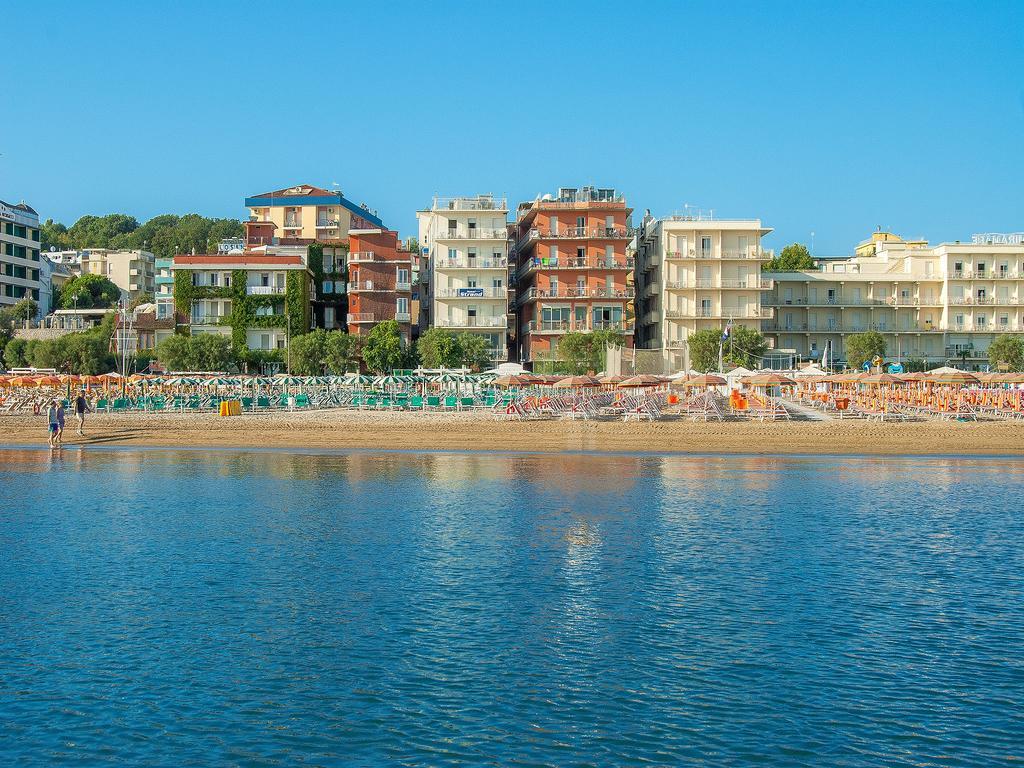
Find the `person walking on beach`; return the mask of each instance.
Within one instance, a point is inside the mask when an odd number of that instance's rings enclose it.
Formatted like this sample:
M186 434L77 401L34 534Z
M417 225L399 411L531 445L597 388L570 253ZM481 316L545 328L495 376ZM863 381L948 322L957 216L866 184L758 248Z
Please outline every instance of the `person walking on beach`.
M86 412L92 412L85 395L84 391L80 391L74 402L74 411L77 421L77 435L84 436L84 421Z
M57 413L57 404L56 400L51 400L46 412L48 423L48 440L50 448L56 448L59 429L59 425Z
M65 421L66 415L64 406L62 401L57 401L57 420L58 424L57 441L58 444L62 444L65 425Z

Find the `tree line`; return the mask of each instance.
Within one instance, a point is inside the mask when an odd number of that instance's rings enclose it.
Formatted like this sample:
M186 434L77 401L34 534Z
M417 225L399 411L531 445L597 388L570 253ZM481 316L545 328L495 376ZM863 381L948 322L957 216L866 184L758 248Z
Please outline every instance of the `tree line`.
M243 224L239 220L223 218L209 218L194 213L185 215L165 214L154 217L143 223L128 214L111 214L103 216L88 215L80 217L70 228L49 218L40 226L40 248L47 252L51 247L60 250L98 248L125 249L145 249L162 258L170 257L177 253L190 253L194 248L196 253L215 252L219 241L226 238L241 237L244 231Z

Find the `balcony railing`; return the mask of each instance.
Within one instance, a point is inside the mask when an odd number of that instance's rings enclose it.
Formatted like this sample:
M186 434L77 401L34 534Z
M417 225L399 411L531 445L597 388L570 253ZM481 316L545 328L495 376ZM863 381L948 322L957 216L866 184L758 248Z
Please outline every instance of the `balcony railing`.
M400 292L407 292L411 291L411 282L407 281L398 281L395 285L395 291Z
M302 223L301 219L297 218L293 218L289 217L284 222L283 228L288 229L294 229L302 227Z
M340 226L340 219L318 219L316 225L317 228L336 228Z
M506 257L496 258L481 258L480 257L471 259L465 258L458 258L454 259L446 258L438 258L433 261L433 266L434 270L458 269L507 269L508 265L508 261Z
M519 301L527 301L535 299L618 299L622 300L633 299L636 291L632 288L615 289L566 287L555 290L531 288L519 294Z
M370 313L362 312L360 313L347 313L347 323L354 324L375 322L375 313Z
M377 261L383 261L384 259L378 259L375 252L360 252L351 252L348 256L348 262L356 264L361 263L367 263Z
M546 271L551 270L589 270L628 271L633 269L633 261L626 259L614 259L610 260L598 257L576 258L565 258L551 259L544 257L535 257L526 260L520 265L517 274L521 276L536 270Z
M531 333L564 333L572 331L585 332L596 330L616 330L626 333L633 333L635 326L633 322L626 322L598 321L593 323L572 321L542 321L529 321L528 328Z
M246 286L246 295L271 295L282 294L286 291L284 287L266 286L259 285L261 286Z
M349 293L374 292L396 292L395 284L391 284L378 281L356 281L347 283L347 289Z
M395 316L395 320L400 323L407 323L411 321L411 314L408 312L396 312Z
M666 319L681 320L705 318L759 319L758 318L772 317L772 310L764 308L759 309L742 307L738 308L723 307L716 309L697 308L689 310L677 309L667 309L665 313Z
M468 287L464 288L437 288L434 293L435 298L444 299L503 299L507 298L508 292L506 288L484 287Z
M666 259L673 260L766 260L770 258L765 252L759 249L751 249L747 251L731 251L727 250L717 253L713 250L691 249L686 252L674 251L667 251L665 255Z
M450 328L466 328L470 327L491 328L503 328L507 327L508 321L505 315L491 317L468 317L460 319L440 319L434 323L436 326Z
M487 228L477 228L471 229L467 228L465 229L448 229L444 230L434 239L439 240L506 240L508 237L508 230L504 228L497 229Z

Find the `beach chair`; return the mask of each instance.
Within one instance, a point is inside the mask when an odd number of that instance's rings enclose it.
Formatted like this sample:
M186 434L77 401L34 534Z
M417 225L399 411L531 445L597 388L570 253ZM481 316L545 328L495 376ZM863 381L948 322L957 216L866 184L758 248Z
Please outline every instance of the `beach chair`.
M441 405L441 400L440 396L428 396L426 404L428 408L439 408Z
M443 404L443 408L446 410L455 410L458 406L458 398L455 396L445 396Z
M253 409L253 397L241 397L241 404L243 409Z
M310 400L308 395L304 394L299 394L295 396L295 408L307 408L310 404Z
M417 409L422 410L424 406L424 397L417 395L415 395L410 398L409 405L410 409Z
M459 409L472 409L475 405L475 398L470 396L471 397L463 397L459 399L458 404Z
M256 400L256 404L257 408L270 408L270 400L268 396L257 396Z

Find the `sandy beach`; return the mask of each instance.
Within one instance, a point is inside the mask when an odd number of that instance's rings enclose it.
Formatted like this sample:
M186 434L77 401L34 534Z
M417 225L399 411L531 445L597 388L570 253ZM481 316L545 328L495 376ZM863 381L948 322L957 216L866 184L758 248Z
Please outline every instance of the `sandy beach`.
M882 423L853 420L701 423L683 420L648 422L543 420L539 421L498 421L489 413L373 413L332 410L219 417L214 414L101 414L88 416L85 437L77 438L71 418L65 434L65 445L126 445L131 446L350 449L588 451L775 454L950 454L961 455L1024 454L1024 423L994 421ZM46 444L46 426L43 418L26 415L0 416L0 444Z

